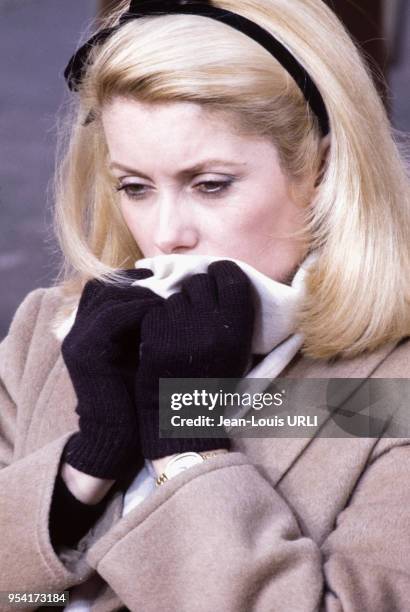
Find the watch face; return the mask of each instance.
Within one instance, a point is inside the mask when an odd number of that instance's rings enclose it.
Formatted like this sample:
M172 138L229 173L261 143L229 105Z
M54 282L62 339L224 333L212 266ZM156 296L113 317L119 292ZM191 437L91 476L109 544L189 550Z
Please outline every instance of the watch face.
M203 462L204 460L200 454L192 452L184 453L173 458L167 466L165 470L165 473L168 478L170 478L176 475L193 466Z

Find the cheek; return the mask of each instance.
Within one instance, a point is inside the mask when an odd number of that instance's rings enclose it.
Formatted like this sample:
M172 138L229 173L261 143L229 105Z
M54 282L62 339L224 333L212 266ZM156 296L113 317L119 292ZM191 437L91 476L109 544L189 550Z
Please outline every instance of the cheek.
M227 255L246 261L263 272L271 274L271 260L289 247L290 239L287 234L299 228L295 220L295 205L287 195L282 193L272 195L273 189L269 189L264 194L259 191L259 198L243 197L235 205L225 211L224 218L219 220L219 224L214 224L214 237Z
M124 221L132 234L134 235L137 227L136 218L135 214L129 206L125 205L122 197L121 196L120 206L120 210Z
M120 210L125 223L142 252L147 243L149 243L151 233L149 223L143 214L134 207L126 203L122 200L120 204Z
M278 213L275 209L272 202L272 197L257 201L250 199L244 200L245 204L242 203L233 209L221 225L221 231L229 234L231 239L239 238L242 242L244 239L248 241L257 240L268 233L271 233L274 226L274 220Z
M276 193L274 188L265 194L260 194L260 198L252 203L244 209L238 220L239 224L238 231L243 234L246 234L249 238L265 240L269 237L274 237L279 238L294 230L299 229L299 219L301 212L289 195L281 191Z

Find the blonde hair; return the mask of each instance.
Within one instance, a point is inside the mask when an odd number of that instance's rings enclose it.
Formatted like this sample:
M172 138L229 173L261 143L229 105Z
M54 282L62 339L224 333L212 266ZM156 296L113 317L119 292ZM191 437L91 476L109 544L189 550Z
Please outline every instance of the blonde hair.
M283 168L298 186L320 173L320 183L305 210L306 224L299 238L309 241L310 250L316 249L319 257L307 277L307 296L299 317L299 329L306 336L302 352L312 358L352 357L410 334L410 185L385 112L365 64L340 22L321 0L224 0L216 3L260 24L283 42L306 68L322 93L331 121L331 144L325 165L322 169L321 136L317 121L292 77L256 42L226 25L204 17L173 15L139 18L121 27L102 45L92 50L89 66L75 102L74 114L63 157L56 171L56 228L65 260L60 278L68 292L78 293L88 277L120 280L119 270L132 266L142 256L119 211L116 194L106 165L107 151L100 120L101 107L117 95L149 102L192 101L223 114L244 132L270 137L277 147ZM129 2L123 2L102 26L115 25ZM93 122L83 125L92 112Z

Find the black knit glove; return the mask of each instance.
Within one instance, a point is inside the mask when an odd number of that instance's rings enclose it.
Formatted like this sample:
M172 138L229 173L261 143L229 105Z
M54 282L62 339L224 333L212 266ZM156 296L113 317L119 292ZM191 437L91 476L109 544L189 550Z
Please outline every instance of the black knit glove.
M251 284L244 272L235 263L225 260L212 263L208 268L208 272L192 276L183 283L181 291L172 295L159 306L147 313L141 325L141 355L136 381L136 404L138 415L142 450L145 457L152 459L187 451L203 451L218 448L229 448L229 438L175 439L159 438L159 378L240 378L244 373L250 356L254 322L254 310Z
M143 461L138 442L138 427L134 402L135 371L138 364L140 325L144 314L151 308L160 304L165 300L144 287L105 284L96 280L91 280L84 287L74 325L62 343L62 354L70 375L78 400L76 411L79 415L79 431L68 440L63 453L64 460L82 472L101 478L114 479L120 478L130 465L141 465ZM132 281L152 276L152 272L145 269L127 271L127 275Z

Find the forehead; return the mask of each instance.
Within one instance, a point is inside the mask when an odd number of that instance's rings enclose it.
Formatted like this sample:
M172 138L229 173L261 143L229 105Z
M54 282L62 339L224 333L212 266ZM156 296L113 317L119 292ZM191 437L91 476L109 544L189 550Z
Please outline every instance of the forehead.
M227 133L246 137L246 133L240 129L241 121L239 115L216 106L208 106L194 102L182 101L147 102L120 97L115 97L101 109L104 128L109 128L114 122L118 128L123 126L145 128L148 124L151 128L171 130L193 124L213 130L222 130Z
M265 148L268 139L244 133L240 129L240 119L233 114L207 107L197 103L181 101L171 102L151 103L122 98L115 98L104 106L102 112L102 120L108 146L112 155L121 158L131 152L139 157L153 154L159 162L162 157L184 158L205 153L214 157L224 155L236 158L256 155L262 144Z

